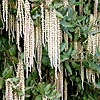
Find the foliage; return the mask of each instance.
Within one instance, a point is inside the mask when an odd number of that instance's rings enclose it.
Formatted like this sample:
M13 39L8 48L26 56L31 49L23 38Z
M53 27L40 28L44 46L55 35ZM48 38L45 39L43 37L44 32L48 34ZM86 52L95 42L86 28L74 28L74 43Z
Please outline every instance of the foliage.
M93 7L92 1L91 3L86 3L89 1L85 0L82 0L85 2L79 2L79 0L68 0L70 4L66 7L63 7L65 6L61 4L61 1L53 0L52 4L49 6L56 9L56 14L60 21L60 25L62 30L63 36L63 40L61 44L60 51L60 55L61 63L63 66L64 72L64 76L67 80L68 86L68 100L99 100L100 90L100 79L99 79L97 74L100 74L100 51L97 46L96 50L96 54L94 55L88 53L86 49L87 47L87 39L89 34L94 34L94 35L99 33L98 31L94 31L92 30L93 26L89 23L90 19L90 15L94 9L90 9ZM54 80L54 71L55 70L50 67L50 61L47 52L47 47L43 47L42 56L42 69L43 71L42 76L43 78L40 82L37 70L37 69L31 73L30 74L28 79L25 79L26 91L26 100L41 100L44 98L42 97L47 98L51 100L59 100L60 97L61 99L61 94L55 90L55 86L52 80ZM16 69L16 65L18 62L18 56L17 58L18 51L16 45L16 40L10 38L10 41L8 37L8 32L5 31L4 23L3 22L1 17L0 19L0 100L1 100L5 92L5 80L9 78L14 78L15 76ZM86 69L89 69L96 73L96 83L95 88L93 83L88 83L86 77L86 73L85 75L84 85L84 89L82 88L81 73L81 65L80 56L81 52L77 52L77 51L74 46L74 42L76 42L80 43L83 47L83 51L84 57L82 60L82 64L84 67L86 72ZM29 0L32 5L34 2L34 6L35 7L31 8L31 16L35 23L36 26L38 24L36 19L40 18L41 13L40 12L40 4L43 0ZM83 15L79 15L79 9L77 8L81 5L84 5L83 11ZM17 11L16 7L12 7L11 9L10 7L10 12L14 15L15 15ZM65 32L68 36L68 45L66 42L64 39L64 34ZM76 10L73 9L72 5L77 6ZM10 0L10 2L16 2L16 0ZM69 49L65 50L66 46L67 44ZM98 23L100 22L100 19L97 19ZM100 8L99 6L98 9Z

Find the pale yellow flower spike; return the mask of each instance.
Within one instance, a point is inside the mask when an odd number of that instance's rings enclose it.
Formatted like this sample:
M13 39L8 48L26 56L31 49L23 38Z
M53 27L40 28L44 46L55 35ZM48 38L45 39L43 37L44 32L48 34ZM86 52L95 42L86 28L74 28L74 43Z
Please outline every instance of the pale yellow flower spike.
M38 40L37 51L37 68L39 73L40 81L42 79L41 74L41 65L42 53L42 41L41 30L40 25L36 27L38 27L38 34L37 32L38 36Z
M50 30L50 13L48 9L45 9L45 22L44 20L45 24L45 42L48 42Z
M24 24L23 18L24 20L23 11L23 7L24 1L22 0L17 0L17 9L18 7L17 13L16 20L17 18L16 23L16 32L17 46L19 51L21 51L20 48L19 44L20 46L20 36L22 36L22 32L24 32L24 28L23 30L22 25L24 26L23 22Z
M13 85L11 79L7 79L6 82L6 92L5 97L6 95L6 100L13 100L13 92L12 87Z
M17 66L17 71L16 76L19 80L19 83L17 85L19 90L23 92L24 95L25 93L25 89L24 76L24 71L23 64L20 58L18 65ZM18 97L22 100L25 100L25 96L23 95Z
M82 60L84 59L83 56L84 58L83 53L83 47L81 47L81 75L82 87L83 91L84 89L84 74L85 76L84 71L84 66L82 64Z
M3 19L6 24L6 32L8 29L8 0L2 0L3 12Z
M95 72L92 72L92 81L94 85L95 86L96 86L95 77Z
M42 29L42 43L44 47L45 45L45 40L46 42L45 37L45 28L44 15L44 7L42 6L44 6L42 2L41 7L41 17Z
M35 56L34 52L35 52L34 48L35 48L34 44L35 40L34 35L34 24L32 19L31 18L30 25L30 30L29 43L29 63L30 71L31 73L31 69L33 66L34 60L33 59Z

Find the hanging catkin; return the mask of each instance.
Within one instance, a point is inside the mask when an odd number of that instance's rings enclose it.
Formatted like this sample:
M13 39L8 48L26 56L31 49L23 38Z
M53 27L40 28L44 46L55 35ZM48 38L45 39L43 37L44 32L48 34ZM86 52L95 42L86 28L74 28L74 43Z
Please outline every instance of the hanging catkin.
M52 68L53 66L53 47L54 41L53 34L54 30L53 23L52 18L53 20L53 12L51 8L50 11L50 33L48 33L48 55L50 59L51 65Z
M42 53L42 41L41 30L40 25L37 26L37 30L36 34L38 35L37 40L38 38L37 43L38 41L37 48L37 69L39 74L40 80L42 79L41 74L41 65Z
M83 47L81 47L81 63L80 61L81 65L81 75L82 87L83 91L84 89L84 66L82 64L82 60L84 59L83 56Z
M6 82L6 92L5 97L6 95L6 100L13 100L13 90L12 89L13 85L11 79L7 79Z
M89 53L92 53L92 34L88 34L88 38L87 42L88 40L87 49ZM93 24L93 18L94 20L92 13L90 16L90 24Z
M45 45L45 40L46 42L45 37L45 28L44 15L44 6L42 2L41 5L41 17L42 29L42 43L44 47Z
M67 88L68 90L67 86L68 82L67 84L67 79L65 77L64 82L64 100L67 100L68 96L67 98L68 95L67 90L68 92Z
M58 59L57 57L58 63L57 62L58 66L58 70L60 71L60 45L62 41L62 32L61 32L59 19L57 19L57 55Z
M28 0L26 0L24 5L25 7L24 6L25 10L25 16L24 25L25 23L24 30L24 62L26 66L26 77L28 77L28 71L30 70L31 72L31 67L32 69L34 61L33 58L35 56L34 53L34 24L30 14L30 5Z
M8 0L2 0L3 12L3 19L6 25L6 32L8 29L8 3L9 5Z
M63 87L64 87L63 74L63 66L61 66L61 72L58 74L60 74L59 79L60 77L59 81L60 79L59 83L60 81L60 92L62 96L62 100L63 100L64 94L63 90L64 91Z
M26 0L24 6L25 4L25 20L24 24L25 22L24 31L24 62L26 66L26 76L28 79L28 74L29 68L28 70L29 64L29 41L30 27L30 8L28 0Z
M18 100L18 96L16 92L14 90L13 95L13 100Z
M16 85L18 85L18 89L24 93L22 94L25 94L25 90L24 77L24 71L23 64L21 60L19 60L19 62L17 66L17 71L16 76L19 80L19 83ZM21 99L19 100L25 100L25 96L23 95L18 97Z
M94 22L97 18L97 14L98 10L97 12L98 8L98 0L95 0L94 7Z
M35 38L34 33L34 24L32 18L30 21L30 29L29 42L29 63L30 71L31 73L31 69L33 66L34 60L33 59L35 56L34 52L35 52L34 48L35 48L34 44L35 40L34 36Z
M50 30L50 14L49 9L45 8L45 22L44 20L45 26L45 42L48 42L48 38L50 37L48 37Z
M49 53L49 57L51 62L51 66L55 68L55 76L57 79L57 70L58 66L61 66L59 65L58 65L57 60L58 62L58 47L57 42L59 42L59 38L57 39L58 34L57 27L57 20L56 16L55 11L54 9L50 9L50 34L49 32L50 35L49 36L50 40L48 41L49 43L48 49ZM50 50L50 51L49 52L49 50Z
M100 34L98 34L98 48L100 51ZM100 19L100 12L98 12L98 19ZM99 25L98 30L100 30L100 22L97 24Z
M17 9L16 22L16 38L18 50L20 51L20 36L22 36L23 31L24 33L24 28L21 26L24 26L24 22L23 19L24 21L24 16L23 9L24 1L22 0L17 0L17 7L18 11Z
M66 43L66 46L65 51L69 50L68 49L68 34L64 32L64 39Z
M95 72L92 72L92 81L94 85L95 86L96 86L95 77Z
M56 16L56 10L51 8L49 8L47 9L46 7L45 12L45 18L44 16L45 20L45 33L47 34L47 38L46 39L48 43L48 55L50 59L51 67L53 68L54 66L55 70L55 76L57 79L57 71L59 70L60 72L60 47L61 39L62 35L61 37L62 34L61 34L59 21ZM47 8L49 5L50 3L51 5L52 0L46 0L46 2Z

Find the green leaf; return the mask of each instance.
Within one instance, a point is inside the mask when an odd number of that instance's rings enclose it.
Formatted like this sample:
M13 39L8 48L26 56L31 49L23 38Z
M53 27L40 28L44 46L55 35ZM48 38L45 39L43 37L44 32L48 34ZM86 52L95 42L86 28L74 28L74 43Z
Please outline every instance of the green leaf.
M90 61L89 62L89 67L93 70L100 74L100 66L95 63L94 63Z
M16 45L12 45L9 50L9 52L11 56L15 56L16 54Z
M73 21L77 19L76 14L77 16L77 12L74 10L69 6L68 9L68 17L72 19Z
M74 5L78 6L83 4L85 2L74 2Z
M83 61L82 64L83 64L85 68L89 68L89 65L87 61Z
M48 90L49 92L49 90L51 86L51 84L48 84L45 88L46 93Z
M60 52L63 52L66 46L66 42L63 42L61 43Z
M31 90L33 87L34 86L30 87L26 87L25 91Z
M34 20L40 17L40 14L35 14L37 15L33 15L32 17Z
M42 96L41 95L37 95L39 96L36 96L35 100L42 100Z
M93 97L93 95L89 94L87 94L88 96L91 100L95 100Z
M1 78L0 80L0 91L2 89L4 85L4 82Z
M87 16L88 15L90 14L89 5L88 3L87 6L86 4L84 8L84 12Z
M4 37L2 37L3 44L7 49L9 47L8 42L8 40Z
M31 10L31 13L32 15L40 8L36 7L35 8Z
M76 57L77 51L75 50L73 50L71 55L73 58Z
M78 64L74 62L71 62L71 63L74 69L75 68L76 70L80 70L80 68Z
M23 96L24 95L23 91L17 91L17 93L19 96Z
M48 66L50 62L48 57L43 56L42 59L42 63L44 66Z
M13 77L12 80L14 83L17 83L19 79L15 77Z
M24 59L24 53L22 53L24 52L20 53L20 57L23 61Z
M66 53L68 56L69 58L71 56L73 48L74 47L70 46L67 51Z
M100 89L100 82L96 83L96 88L99 89Z
M65 68L72 76L72 72L71 68L67 62L65 62Z
M73 25L72 24L65 21L61 21L60 24L64 27L69 28L73 28L75 26Z
M3 77L7 72L9 70L8 66L7 68L5 68L2 74Z
M64 18L62 14L60 12L56 11L56 16L59 18L63 19Z
M75 76L71 76L70 79L71 81L75 81L76 79L76 77Z
M96 55L97 57L100 56L100 52L97 46L96 49Z
M73 47L71 45L68 50L65 52L62 53L64 54L60 56L60 61L63 62L69 59L71 55Z
M75 33L74 36L74 41L78 41L79 39L79 33Z
M10 58L12 59L10 60L14 61L15 65L16 64L18 63L18 59L14 56Z
M68 55L61 55L60 57L60 61L63 62L69 59Z
M56 98L60 98L62 96L61 93L57 93L56 96Z
M2 73L3 78L7 79L7 78L11 77L12 73L13 73L12 69L6 68L3 73L3 75Z

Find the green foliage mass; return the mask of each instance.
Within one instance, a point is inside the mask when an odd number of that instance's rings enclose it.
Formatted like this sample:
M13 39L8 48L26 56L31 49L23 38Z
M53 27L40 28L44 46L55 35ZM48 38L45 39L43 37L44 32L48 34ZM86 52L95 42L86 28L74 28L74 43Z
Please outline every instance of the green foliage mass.
M68 36L69 40L68 49L69 50L65 51L65 48L67 44L63 38L63 40L61 44L60 53L61 63L63 66L64 72L64 76L67 80L68 86L68 100L99 100L100 90L100 78L96 79L96 87L94 87L93 83L88 83L85 75L84 88L83 90L81 84L82 84L80 74L80 59L79 57L80 53L75 50L74 45L74 41L79 42L80 42L84 49L85 54L85 57L82 62L85 69L87 68L93 70L96 74L100 74L100 65L99 61L100 57L100 52L97 46L96 55L93 57L93 55L92 54L88 54L86 50L87 41L86 40L88 36L88 34L96 34L100 32L95 31L91 31L93 26L89 24L90 16L91 13L93 9L90 9L93 7L93 3L86 3L89 1L85 0L82 0L85 2L80 2L77 0L69 0L69 4L66 8L65 6L61 4L61 0L53 0L52 4L49 6L56 9L56 14L60 21L60 25L63 33L65 32ZM37 70L29 74L29 78L25 79L26 91L26 100L42 100L42 97L46 97L51 100L60 100L61 94L55 90L55 84L54 86L51 80L55 79L54 78L54 69L51 68L49 58L47 52L47 47L43 48L42 57L42 72L43 70L42 76L43 78L40 83L39 76ZM12 78L15 82L16 84L16 79L13 78L15 77L16 67L17 62L18 64L17 49L15 41L15 40L10 39L9 41L8 37L8 33L5 31L4 24L2 18L0 18L0 100L2 100L2 97L5 92L5 79ZM36 19L40 18L41 14L40 12L40 8L39 4L44 0L28 0L31 2L29 3L34 3L34 8L32 8L30 12L33 20L34 20L35 24L37 25ZM84 15L79 15L79 9L74 10L72 6L73 5L77 6L78 7L83 4L84 6L83 11ZM18 8L12 7L8 10L13 14L16 15L17 9ZM11 3L15 3L17 1L15 0L10 0ZM21 91L18 91L19 95L22 95ZM23 60L23 54L22 52L21 57ZM100 19L97 19L98 23L100 22ZM98 8L100 12L100 5ZM73 60L77 58L79 59L77 60ZM94 59L90 59L92 58L95 58ZM0 4L1 2L1 0L0 0ZM80 32L81 34L78 33Z

